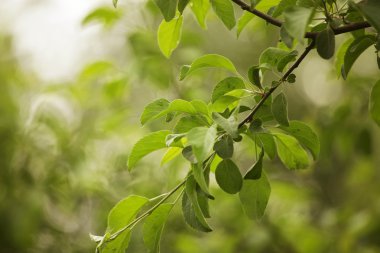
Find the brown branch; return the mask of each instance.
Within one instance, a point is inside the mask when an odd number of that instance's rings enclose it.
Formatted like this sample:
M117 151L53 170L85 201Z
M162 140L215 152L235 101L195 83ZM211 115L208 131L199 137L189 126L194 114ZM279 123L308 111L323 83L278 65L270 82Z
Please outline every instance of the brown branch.
M281 78L278 85L272 87L265 93L261 99L252 110L250 114L241 122L240 123L238 127L240 128L245 124L251 122L254 116L260 108L270 96L289 76L300 64L314 47L315 45L315 39L312 39L311 43L305 48L305 50L301 55L296 61Z
M283 22L253 8L241 0L231 0L238 5L244 10L249 12L271 24L275 26L280 27L283 25ZM364 21L362 22L353 23L340 27L336 28L332 28L336 36L337 35L362 29L367 28L372 26L368 22ZM305 34L305 38L309 38L314 39L318 36L318 32L308 32Z

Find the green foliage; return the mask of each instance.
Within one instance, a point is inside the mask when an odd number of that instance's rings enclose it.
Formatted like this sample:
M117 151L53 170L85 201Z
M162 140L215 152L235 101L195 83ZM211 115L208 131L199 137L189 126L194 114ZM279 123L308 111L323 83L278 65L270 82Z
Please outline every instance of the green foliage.
M158 29L158 42L161 52L168 58L169 58L173 51L178 45L181 37L182 26L183 22L183 17L181 14L181 16L174 18L169 21L167 21L163 20L160 25Z
M276 96L272 103L272 111L273 115L277 122L284 126L289 126L288 113L288 107L286 98L284 94L282 93L280 93L280 94Z
M243 181L242 176L239 170L239 169L233 161L229 159L225 159L219 163L216 169L215 173L215 177L217 182L221 189L230 194L234 194L239 192L241 190Z
M372 117L375 122L380 126L380 81L378 81L373 87L371 92L370 99L370 104L369 108Z
M283 13L285 21L284 26L288 33L288 34L302 43L307 27L311 20L314 14L314 9L312 8L308 8L296 6L294 6L287 8Z
M210 0L212 7L216 14L222 21L229 30L231 30L235 25L236 24L234 11L233 6L231 1L227 0Z

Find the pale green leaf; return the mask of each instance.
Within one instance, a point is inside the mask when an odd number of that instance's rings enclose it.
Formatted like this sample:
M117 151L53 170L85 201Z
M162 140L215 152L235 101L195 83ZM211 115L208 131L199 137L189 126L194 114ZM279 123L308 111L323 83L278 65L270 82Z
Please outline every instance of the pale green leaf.
M161 51L167 58L169 58L174 50L178 45L181 37L182 26L183 22L183 16L181 15L178 17L174 18L169 21L167 21L163 20L160 25L158 29L157 38L158 36L158 44ZM167 0L165 1L169 1L171 0Z
M274 11L272 15L273 17L277 17L281 15L285 9L289 7L297 5L296 4L297 0L281 0L281 1L277 6Z
M139 160L150 153L159 149L166 148L166 145L165 140L167 135L170 134L170 131L164 130L156 132L154 132L149 134L138 141L133 147L128 159L127 165L129 170L131 170L136 164Z
M244 180L242 188L239 193L239 197L243 207L244 211L249 218L254 219L259 219L263 216L268 203L271 191L270 184L267 177L265 173L262 173L261 178L254 180Z
M280 133L276 133L274 134L276 141L278 154L281 160L285 166L289 169L293 170L304 169L308 167L310 163L308 156L306 152L295 138L289 135L284 134Z
M195 60L191 65L187 72L182 75L180 80L182 80L186 77L188 76L195 71L204 68L211 68L209 67L221 68L229 71L233 73L237 73L237 71L235 67L231 61L227 58L223 56L215 54L209 54L201 57Z
M213 126L209 128L205 127L199 127L191 129L187 134L188 142L192 147L193 152L198 162L198 163L202 163L208 156L212 150L215 138L217 133L216 128Z
M296 39L300 42L302 43L307 27L310 22L312 18L314 13L314 9L310 8L306 8L297 6L294 6L287 8L283 13L285 21L284 26L286 29L289 35Z
M206 22L206 17L208 12L210 8L210 4L209 0L191 0L191 8L200 26L204 29L208 28L207 27Z
M120 12L112 8L104 7L99 7L88 14L82 21L82 25L87 25L90 23L97 22L101 23L106 26L110 26L112 25L122 17L122 16Z
M147 248L149 253L160 253L160 245L161 235L164 228L165 223L174 205L170 203L164 203L154 210L146 219L144 223L143 230L143 235L144 243Z
M118 0L113 0L113 5L116 9L117 8Z
M166 152L162 158L160 165L162 166L167 163L174 159L176 157L182 152L182 148L178 147L170 147Z
M231 1L229 0L210 0L213 9L216 14L222 21L226 27L230 30L235 26L236 22L235 18L234 9Z

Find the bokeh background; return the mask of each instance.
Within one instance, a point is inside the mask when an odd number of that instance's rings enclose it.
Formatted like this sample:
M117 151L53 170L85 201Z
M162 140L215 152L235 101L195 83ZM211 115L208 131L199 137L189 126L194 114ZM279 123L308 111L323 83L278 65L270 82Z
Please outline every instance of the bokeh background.
M178 81L179 67L206 53L218 53L230 58L244 76L249 67L257 63L261 51L268 46L275 46L278 41L278 30L257 19L253 20L238 39L235 31L229 32L212 12L208 17L208 30L201 30L191 13L186 12L181 44L169 61L160 53L156 41L156 30L162 19L158 9L151 1L135 0L120 0L119 8L115 11L110 0L1 0L0 8L0 253L44 252L55 253L94 252L95 244L89 240L88 233L101 234L105 231L107 213L117 201L131 194L153 197L169 190L186 174L188 168L184 160L180 157L161 167L159 162L163 153L157 152L142 160L131 174L126 170L126 159L133 144L145 133L167 127L160 119L141 128L138 120L144 106L157 97L209 100L212 87L227 74L213 70L200 72L183 82ZM380 129L370 119L367 111L370 87L380 78L373 47L360 57L347 81L337 78L333 60L325 61L313 54L297 69L297 83L282 88L288 95L290 118L305 121L320 135L321 153L319 160L305 171L287 171L278 160L266 161L264 166L271 181L272 193L265 216L261 221L252 221L245 217L237 196L229 195L218 190L214 182L211 187L217 199L211 203L211 224L215 232L203 234L194 231L185 225L178 205L170 217L162 238L162 253L301 252L350 252L371 253L380 252ZM234 158L244 169L255 161L251 142L247 141L241 144ZM146 252L142 242L141 229L137 227L128 252ZM339 35L338 42L342 41L351 35Z

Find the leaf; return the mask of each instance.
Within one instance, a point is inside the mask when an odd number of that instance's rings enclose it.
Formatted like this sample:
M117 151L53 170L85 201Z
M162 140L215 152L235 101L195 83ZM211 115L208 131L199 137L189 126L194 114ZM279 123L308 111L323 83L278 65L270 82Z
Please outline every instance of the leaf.
M297 6L293 6L288 8L283 12L283 13L285 21L284 26L288 33L288 34L302 43L307 27L310 22L312 18L314 13L314 9L301 7Z
M257 135L258 139L257 141L259 146L264 149L270 159L274 159L275 156L277 152L276 147L276 145L274 139L272 135L267 133L260 133L258 134Z
M282 49L271 47L270 47L263 51L263 52L260 56L259 60L260 66L258 67L262 68L263 67L271 69L276 69L281 72L282 72L285 67L289 62L294 61L296 56L297 56L297 52L296 51L292 51L290 52Z
M380 126L380 80L373 86L370 97L369 110L372 117L378 126Z
M278 123L285 126L289 126L288 113L288 107L286 97L283 93L280 93L280 94L276 96L272 103L272 112L274 117Z
M173 130L174 133L185 133L189 131L193 128L197 127L204 126L206 125L207 121L203 120L199 117L190 115L191 116L187 116L183 117L178 121Z
M208 106L204 101L200 100L196 100L198 99L194 100L193 100L190 102L193 107L196 111L197 112L206 116L207 118L209 115L209 111Z
M215 87L212 92L212 96L211 100L213 104L218 98L219 98L229 92L238 89L244 89L245 87L244 81L240 78L236 77L227 77L218 83Z
M169 58L176 47L178 46L181 36L183 20L183 16L181 15L178 17L174 18L169 21L167 21L163 20L160 25L158 29L158 44L161 51L167 58ZM170 0L164 0L167 1L172 1Z
M263 89L261 82L260 73L260 67L258 66L253 66L249 68L248 73L248 77L251 83L260 89Z
M208 28L207 27L205 20L206 22L206 17L209 10L210 6L209 0L191 0L192 5L191 6L192 11L194 14L200 26L204 29Z
M152 102L145 107L140 119L141 124L143 125L150 120L152 120L156 118L162 111L166 110L169 106L169 101L165 99L159 99Z
M273 17L277 17L281 15L285 9L289 7L297 5L296 4L297 0L281 0L281 1L277 6L275 10L272 15Z
M227 108L232 109L236 107L240 98L234 96L224 95L220 97L211 105L210 110L214 112L220 112L220 113L224 112Z
M191 0L178 0L178 11L182 14L184 10L190 1Z
M113 5L116 9L117 8L118 0L113 0Z
M193 175L195 180L201 189L210 199L214 199L214 197L209 193L208 184L206 181L204 174L202 163L198 163L196 164L191 164Z
M144 197L132 195L120 201L113 207L108 216L108 223L106 233L113 234L125 227L133 221L140 210L149 200ZM103 253L123 252L127 249L130 239L131 229L129 228L124 231L113 240L104 242L100 247L100 252Z
M292 48L294 43L294 39L290 36L284 26L281 26L280 30L280 34L281 40L288 48Z
M170 147L166 152L162 158L160 165L161 166L162 166L172 160L180 154L181 154L182 150L182 148L178 147Z
M284 126L280 126L280 128L290 134L298 140L301 144L302 145L309 149L315 161L318 158L320 150L320 143L319 139L317 135L309 126L302 122L298 121L290 121L288 127Z
M156 4L160 10L166 22L168 22L172 20L175 16L176 13L177 3L178 0L154 0Z
M343 78L346 79L350 70L354 63L357 59L365 50L376 42L376 40L375 36L371 35L364 35L366 36L359 37L354 40L350 45L348 48L344 57L344 63L341 69L341 73Z
M112 25L122 17L121 13L118 11L112 8L104 7L99 7L88 14L82 21L82 25L87 25L90 23L95 22L99 22L105 25L106 26L110 26Z
M193 176L189 176L186 182L185 189L185 193L182 200L182 207L185 220L187 224L196 229L203 232L211 232L212 230L206 221L201 208L200 207L198 200L196 188L196 183Z
M349 47L354 40L355 39L351 37L342 43L337 52L336 57L335 65L337 77L339 78L341 76L342 72L342 67L344 64L344 58L347 51Z
M170 203L163 203L149 215L146 219L144 223L143 230L143 235L144 243L150 253L160 253L160 245L161 235L164 228L165 223L174 205Z
M195 60L191 65L187 72L182 75L180 79L181 80L188 76L195 71L200 69L205 68L213 67L222 68L229 71L233 73L237 73L237 71L235 67L231 61L225 57L220 55L214 54L209 54L201 57Z
M237 27L237 36L238 38L243 30L247 25L254 17L255 16L251 13L247 11L243 11L243 13L239 19L238 18Z
M217 131L216 133L216 128L212 126L212 127L209 128L205 127L199 127L191 129L187 134L188 142L192 147L193 152L199 164L200 163L201 163L207 158L213 147L214 141L216 137Z
M378 32L380 32L380 14L379 16L380 10L380 1L376 0L366 0L360 2L356 4L354 2L350 2L350 4L362 14L367 20L377 31Z
M213 148L217 155L222 158L224 159L231 158L234 150L233 141L230 135L224 135L220 140L215 143Z
M250 180L255 180L260 178L262 173L262 166L264 154L264 149L261 149L261 151L259 155L259 159L256 162L248 171L245 175L244 178L245 180L252 179Z
M159 131L151 133L139 140L133 147L128 159L127 165L129 170L131 170L136 164L139 160L148 154L159 149L166 148L166 145L165 140L167 135L170 134L170 131L164 130L160 131Z
M234 11L232 3L230 0L210 0L213 9L216 14L222 21L226 27L230 30L234 27L236 23Z
M280 59L277 65L277 70L280 72L282 72L285 68L287 65L289 63L296 60L298 53L296 50L294 50L288 53L288 54L281 58Z
M239 193L239 197L242 204L244 210L247 216L252 219L259 219L263 216L270 196L271 190L270 184L267 177L264 172L260 178L261 179L251 180L244 180L242 188Z
M213 120L234 139L238 137L238 123L236 118L235 115L231 115L228 119L225 118L221 115L215 112L213 112L212 115Z
M242 176L239 170L239 169L232 160L228 159L225 159L219 163L216 169L215 173L215 177L217 182L221 189L230 194L234 194L240 191L243 181Z
M289 169L293 170L304 169L309 166L309 161L308 156L306 152L300 145L298 141L292 136L280 133L276 133L274 134L276 141L278 154L281 160L285 166Z
M167 147L183 147L182 143L177 143L186 135L183 133L179 134L171 134L167 135L165 139L165 143Z
M320 32L319 31L316 41L316 45L318 54L324 59L329 59L334 55L335 49L335 35L333 30L329 26L324 30Z
M271 8L278 5L279 4L281 0L272 0L258 1L256 0L257 5L256 3L255 9L257 9L259 11L267 13L269 10Z
M189 146L185 147L182 151L182 153L183 157L191 163L194 164L198 163L198 162L194 154L191 146Z

